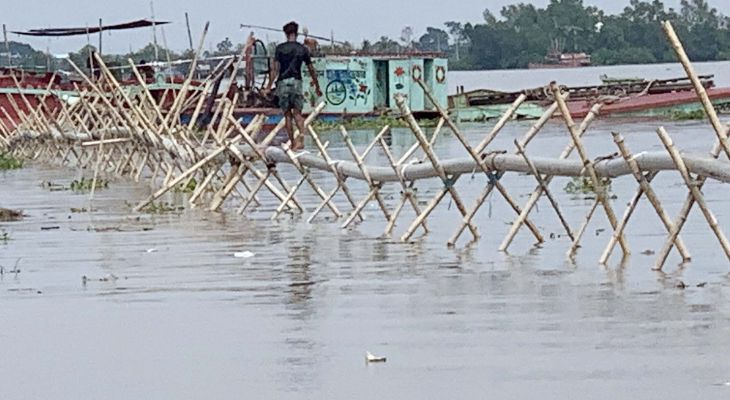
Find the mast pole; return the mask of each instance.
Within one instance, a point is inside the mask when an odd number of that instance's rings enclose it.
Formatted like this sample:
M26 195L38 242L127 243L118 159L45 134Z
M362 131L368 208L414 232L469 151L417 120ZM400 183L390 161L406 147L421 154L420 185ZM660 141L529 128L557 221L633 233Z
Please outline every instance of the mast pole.
M102 18L99 18L99 47L98 51L100 56L103 55L102 47L103 29L103 23Z
M155 62L159 61L159 51L157 39L157 34L155 17L154 6L154 1L152 0L150 2L151 15L152 21L153 38L154 50Z
M8 39L6 26L4 23L2 26L3 30L3 34L5 46L7 54L7 57L8 67L12 67L12 57L10 49L10 47Z
M187 31L189 42L189 46L190 50L194 50L193 45L193 41L190 27L189 16L187 12L185 12L185 16Z

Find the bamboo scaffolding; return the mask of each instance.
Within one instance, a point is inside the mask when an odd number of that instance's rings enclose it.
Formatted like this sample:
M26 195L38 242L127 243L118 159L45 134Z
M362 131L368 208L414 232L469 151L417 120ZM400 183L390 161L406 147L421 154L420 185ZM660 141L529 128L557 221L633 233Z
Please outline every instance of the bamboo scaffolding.
M661 204L660 200L649 183L656 177L657 173L653 172L647 174L643 174L625 143L623 136L618 133L614 132L612 134L615 142L622 156L630 167L633 175L639 184L639 188L636 194L632 199L621 221L618 225L599 261L602 265L607 263L616 244L619 236L623 233L641 198L645 195L661 220L668 232L672 232L674 225ZM682 257L684 262L690 261L691 257L684 244L681 238L677 237L675 244Z
M527 217L531 212L543 194L543 186L538 184L535 190L531 193L530 197L525 205L522 209L523 211L513 223L508 234L503 241L499 248L500 251L506 252L522 226ZM600 112L602 105L596 104L591 109L589 113L582 122L578 130L578 136L582 137L585 133L590 125ZM575 141L571 140L564 150L559 156L558 160L566 160L571 154L575 148ZM528 137L534 137L546 121L540 120L531 131L535 133ZM557 112L559 105L556 100L553 106L549 111L553 113ZM544 178L544 185L548 186L552 182L553 176ZM543 116L543 118L547 115L547 111ZM522 145L526 145L524 141Z
M689 79L690 79L701 102L704 110L710 121L718 140L712 149L710 153L713 158L718 158L723 150L727 156L730 157L730 148L727 141L728 131L728 127L723 125L720 121L716 111L709 98L687 55L681 42L675 32L672 25L669 21L664 21L662 25L670 43L686 73ZM658 270L663 269L669 255L676 242L679 235L695 202L695 198L691 193L686 200L674 225L674 229L669 234L664 245L658 254L656 263L653 269ZM704 177L700 177L696 183L697 190L701 190L706 180Z
M308 134L314 145L312 152L295 153L287 146L271 146L284 125L283 121L265 135L266 116L258 115L246 126L233 116L238 97L205 97L213 82L239 70L243 61L223 60L204 82L202 91L192 91L193 67L181 89L168 92L159 101L130 59L136 90L120 83L98 54L95 58L99 78L92 78L70 63L84 82L74 88L79 97L73 104L62 101L55 107L46 99L54 93L50 84L41 96L32 97L22 90L22 82L14 78L19 94L6 95L8 108L0 110L0 147L19 157L93 170L92 189L100 176L133 179L149 185L151 194L133 209L142 210L173 189L196 183L186 200L192 206L214 211L226 210L231 206L240 214L274 209L271 220L284 214L307 215L310 224L327 208L337 220L344 216L337 206L351 206L343 220L335 222L342 228L356 229L355 222L368 216L385 222L384 236L392 235L399 220L412 210L415 215L399 236L406 243L418 232L431 233L435 228L428 220L447 197L459 212L459 228L446 244L453 247L467 228L475 242L484 223L475 217L495 189L517 215L499 249L506 251L523 225L528 227L538 244L545 240L537 226L528 218L542 195L546 198L571 242L568 257L574 256L598 208L604 210L614 231L599 261L605 265L619 244L625 258L629 253L625 230L645 196L669 234L656 266L662 266L674 245L685 262L691 257L679 235L692 205L697 204L730 261L730 245L700 188L708 179L730 184L730 163L719 155L727 151L727 130L720 122L704 92L697 90L714 128L717 142L710 156L680 153L664 129L656 131L664 145L664 150L632 154L620 134L613 135L621 157L591 160L582 139L602 109L598 103L579 124L571 118L566 99L555 83L550 84L555 100L514 144L514 153L487 150L513 118L526 97L519 97L475 146L420 79L415 79L440 119L430 139L415 119L405 97L397 95L396 102L406 124L416 141L398 158L385 136L392 133L387 125L368 142L356 147L352 135L343 125L337 130L349 155L340 160L311 124L327 105L319 104L306 119L304 131L295 135ZM577 230L571 227L550 185L555 177L580 177L589 179L596 196ZM677 222L671 221L651 183L663 171L678 171L690 194ZM557 158L542 157L535 146L529 146L552 117L560 117L569 135L568 145ZM630 175L639 186L618 221L603 181ZM537 184L522 208L507 190L508 182L502 178L509 172L531 175ZM439 157L437 139L445 128L451 130L464 157L449 159ZM440 181L435 195L425 203L418 203L418 185L427 178ZM681 46L673 46L691 79L696 77ZM460 194L469 189L476 198L471 208L467 208ZM206 116L214 119L204 127L198 123L207 99ZM386 161L385 165L368 164L375 154ZM458 180L466 174L479 177L468 184ZM306 185L312 188L314 196L299 195ZM668 26L664 25L670 39L677 39ZM575 150L578 158L569 158Z

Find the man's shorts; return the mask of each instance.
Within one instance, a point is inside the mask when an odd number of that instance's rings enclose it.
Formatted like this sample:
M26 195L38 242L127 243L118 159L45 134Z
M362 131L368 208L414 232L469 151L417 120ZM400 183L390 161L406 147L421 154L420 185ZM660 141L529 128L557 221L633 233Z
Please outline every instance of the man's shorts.
M304 104L303 88L302 81L294 78L289 78L278 82L276 88L276 95L277 93L280 108L285 112L295 109L295 110L302 111Z

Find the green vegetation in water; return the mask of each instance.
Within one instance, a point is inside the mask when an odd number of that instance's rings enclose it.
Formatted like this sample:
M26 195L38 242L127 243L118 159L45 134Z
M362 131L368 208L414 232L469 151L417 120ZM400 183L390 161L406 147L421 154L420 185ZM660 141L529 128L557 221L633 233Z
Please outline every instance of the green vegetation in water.
M174 192L181 193L190 193L194 192L197 187L197 181L193 178L186 183L184 184L180 184L174 188Z
M403 128L407 127L406 122L401 118L390 116L382 116L371 118L359 117L342 119L335 121L328 121L318 120L313 123L313 127L318 131L323 131L338 130L340 126L344 126L347 130L376 129L381 129L387 125L393 128ZM417 121L422 128L435 127L437 123L437 119L426 119Z
M6 244L4 243L6 243L11 239L9 234L4 230L0 229L0 243Z
M97 178L95 186L94 185L94 180L82 177L80 180L75 180L71 182L70 186L70 190L77 192L90 192L93 185L95 188L95 190L105 189L109 187L109 181L101 178Z
M179 213L185 210L185 206L180 206L165 202L153 202L144 208L142 211L148 214L162 214Z
M683 111L679 110L672 112L671 119L675 121L700 120L706 119L706 113L701 109L691 111Z
M0 170L10 170L19 169L23 167L23 162L13 157L7 153L0 153Z
M42 187L46 188L53 192L56 191L66 191L70 190L77 193L85 193L90 192L93 185L93 179L87 179L83 177L81 179L72 181L68 186L56 183L50 181L42 183ZM95 190L108 189L110 181L101 178L97 178L96 183Z
M596 193L593 183L590 178L586 177L574 177L568 182L564 188L564 191L569 194L578 195L595 195ZM606 178L602 178L601 182L607 193L610 193L612 189L611 188L612 183L610 179Z

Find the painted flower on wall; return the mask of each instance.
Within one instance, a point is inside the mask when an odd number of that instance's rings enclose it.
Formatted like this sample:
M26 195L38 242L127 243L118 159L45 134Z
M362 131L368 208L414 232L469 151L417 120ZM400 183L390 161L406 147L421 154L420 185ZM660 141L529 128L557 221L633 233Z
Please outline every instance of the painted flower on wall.
M394 72L397 77L402 77L405 73L405 69L402 67L397 67Z

